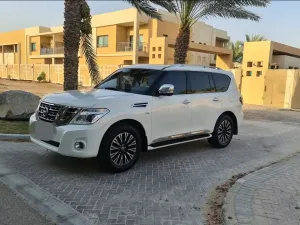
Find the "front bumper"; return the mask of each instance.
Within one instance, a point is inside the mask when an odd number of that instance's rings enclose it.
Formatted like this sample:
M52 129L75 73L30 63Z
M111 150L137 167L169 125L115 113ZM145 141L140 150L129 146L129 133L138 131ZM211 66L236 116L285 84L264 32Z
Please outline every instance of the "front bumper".
M82 158L86 158L97 157L99 149L102 138L104 135L105 131L101 129L101 124L97 122L91 125L68 125L55 127L55 133L53 136L52 140L46 142L37 138L33 128L37 122L35 115L32 115L30 119L30 135L31 141L43 147L58 153L62 155L73 157ZM83 149L79 150L74 147L76 142L80 142L84 143L85 147Z

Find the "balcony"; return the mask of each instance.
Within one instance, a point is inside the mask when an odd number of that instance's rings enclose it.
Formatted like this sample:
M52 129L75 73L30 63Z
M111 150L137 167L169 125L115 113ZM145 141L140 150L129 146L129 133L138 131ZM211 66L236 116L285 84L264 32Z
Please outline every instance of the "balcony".
M48 48L41 48L40 53L40 55L45 55L60 54L64 54L64 47L62 46L63 47Z
M129 42L120 42L116 44L118 45L117 46L116 51L119 52L132 52L133 50L133 43ZM143 52L148 53L148 43L142 42L144 43L139 43L138 50L139 52Z

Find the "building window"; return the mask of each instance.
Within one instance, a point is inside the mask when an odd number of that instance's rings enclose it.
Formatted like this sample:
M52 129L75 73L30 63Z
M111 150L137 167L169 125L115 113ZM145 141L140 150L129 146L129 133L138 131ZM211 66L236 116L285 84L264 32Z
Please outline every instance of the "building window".
M247 67L252 67L253 63L251 62L247 62Z
M258 61L257 66L258 67L263 67L263 62L262 61Z
M152 58L154 59L155 58L155 54L152 54Z
M31 42L30 47L31 52L36 51L36 43L32 43Z
M108 35L104 35L102 36L97 36L97 47L108 47Z
M217 58L217 55L214 55L214 60L218 59Z
M15 47L15 51L17 54L18 50L18 45L16 43Z
M161 58L161 54L158 54L158 58Z
M160 47L158 47L158 51L161 51L162 48Z
M156 52L154 51L156 51L156 47L152 47L152 51Z
M289 65L289 69L294 69L294 67L290 66Z
M252 76L252 71L247 71L246 74L246 76Z
M262 71L257 71L256 76L258 77L262 75Z

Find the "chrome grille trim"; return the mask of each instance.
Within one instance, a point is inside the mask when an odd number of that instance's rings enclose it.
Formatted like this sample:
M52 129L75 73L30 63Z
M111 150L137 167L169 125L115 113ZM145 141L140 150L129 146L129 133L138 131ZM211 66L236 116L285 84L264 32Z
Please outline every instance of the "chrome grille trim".
M38 113L38 119L39 119L46 122L53 123L57 126L61 125L65 125L69 123L80 110L80 108L66 106L49 103L45 102L41 102L39 106Z
M43 121L48 122L49 122L53 123L56 118L57 114L61 107L60 105L56 105L49 103L45 102L41 102L38 111L38 118Z

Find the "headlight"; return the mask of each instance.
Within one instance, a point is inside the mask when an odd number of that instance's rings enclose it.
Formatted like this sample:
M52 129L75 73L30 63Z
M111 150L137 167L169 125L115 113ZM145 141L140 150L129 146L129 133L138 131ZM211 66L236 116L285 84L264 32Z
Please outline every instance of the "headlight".
M70 124L84 125L91 124L95 123L97 121L108 113L109 113L109 110L107 109L83 109L71 120Z

